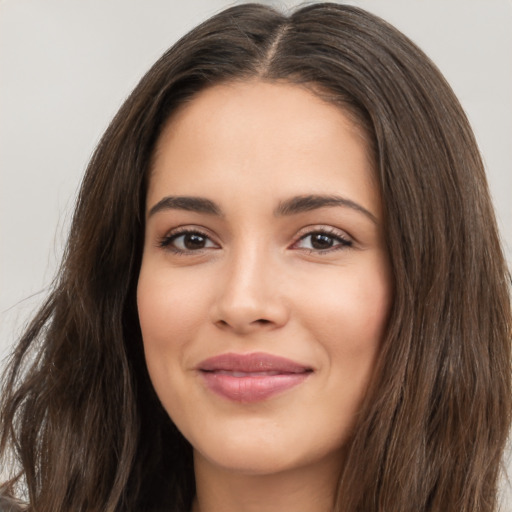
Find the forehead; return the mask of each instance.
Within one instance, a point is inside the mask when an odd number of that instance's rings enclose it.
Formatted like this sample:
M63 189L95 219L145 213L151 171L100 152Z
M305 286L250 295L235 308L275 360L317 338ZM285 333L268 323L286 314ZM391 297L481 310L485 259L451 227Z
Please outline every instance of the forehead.
M340 185L340 177L344 178L343 188L360 195L361 190L366 189L375 195L374 168L365 133L343 109L325 101L308 89L290 83L270 83L256 81L236 82L213 86L201 92L179 108L168 121L157 143L153 158L148 197L165 192L207 195L220 180L228 181L233 190L238 183L245 193L252 187L255 191L262 182L285 195L300 193L334 193ZM376 202L375 197L369 198L368 202Z

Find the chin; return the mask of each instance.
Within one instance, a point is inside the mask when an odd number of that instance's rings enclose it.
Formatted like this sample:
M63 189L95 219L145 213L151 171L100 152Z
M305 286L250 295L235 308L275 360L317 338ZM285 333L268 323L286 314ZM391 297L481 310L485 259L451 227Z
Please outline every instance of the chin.
M206 460L209 464L225 471L242 475L264 476L282 472L302 466L306 462L301 463L296 459L274 451L266 450L253 446L242 449L229 449L211 453L200 453L194 450L194 457L199 457Z
M226 471L249 475L269 475L298 469L327 461L341 460L340 453L335 453L317 439L306 442L302 435L302 441L289 433L283 435L279 432L270 432L268 428L259 430L247 428L243 432L213 436L208 439L203 438L200 443L193 443L194 449L194 457L204 460L209 464Z

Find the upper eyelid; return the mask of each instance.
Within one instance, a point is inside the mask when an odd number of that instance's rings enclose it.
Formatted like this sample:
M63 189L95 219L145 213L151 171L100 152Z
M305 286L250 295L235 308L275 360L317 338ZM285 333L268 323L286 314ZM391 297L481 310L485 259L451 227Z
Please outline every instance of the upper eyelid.
M351 238L345 236L330 232L323 231L317 230L319 231L313 231L305 234L292 243L292 247L296 245L302 241L316 234L324 235L335 240L337 240L341 243L346 246L354 244Z
M208 229L192 225L183 225L168 230L162 235L157 237L156 244L159 247L169 246L175 240L181 236L192 233L196 233L208 239L216 245L219 246L221 245L217 238L210 233ZM195 252L200 252L198 251L192 251Z
M186 236L189 234L194 234L199 235L213 244L216 249L220 247L218 243L213 240L210 236L204 234L197 231L193 231L189 232L185 231L186 232L180 232L172 234L164 238L169 241L169 244L173 243L181 238ZM191 250L192 252L196 252L207 249L212 249L212 247L205 247L195 250Z
M311 234L321 232L332 236L336 236L340 238L347 239L351 241L355 240L353 236L345 230L333 226L321 225L309 225L299 230L296 236L296 240L299 240Z
M210 230L206 228L193 225L185 225L181 226L178 226L174 228L167 230L163 236L167 238L184 234L191 233L197 233L209 238L213 240L213 239L217 238L211 232Z

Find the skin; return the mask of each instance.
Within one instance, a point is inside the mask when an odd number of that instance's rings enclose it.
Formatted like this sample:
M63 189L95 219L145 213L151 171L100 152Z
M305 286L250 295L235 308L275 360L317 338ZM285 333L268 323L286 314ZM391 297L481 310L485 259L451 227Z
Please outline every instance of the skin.
M138 286L138 308L148 369L156 392L169 415L193 447L197 489L194 511L331 511L336 483L343 464L343 452L372 374L390 308L392 289L388 257L383 238L381 203L364 135L341 109L323 101L309 91L293 84L252 81L218 85L203 91L171 117L158 142L148 189L145 244ZM230 352L240 354L262 352L288 358L313 370L301 384L256 403L240 403L215 394L206 385L197 367L204 359ZM304 211L279 212L279 206L292 198L313 195L342 197L354 204L330 204ZM171 196L202 197L214 202L221 214L185 210L162 199ZM182 229L200 233L199 245L194 245ZM325 232L323 249L314 243L318 232Z

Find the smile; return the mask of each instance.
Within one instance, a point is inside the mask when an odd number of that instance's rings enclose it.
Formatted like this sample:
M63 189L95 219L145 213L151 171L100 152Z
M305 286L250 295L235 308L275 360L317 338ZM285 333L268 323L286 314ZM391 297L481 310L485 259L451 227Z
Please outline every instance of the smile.
M208 389L221 396L232 401L247 403L262 401L300 384L313 372L312 368L285 358L262 353L242 354L229 353L207 359L198 365L198 369Z

